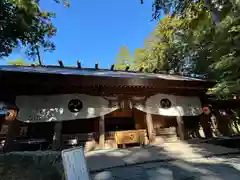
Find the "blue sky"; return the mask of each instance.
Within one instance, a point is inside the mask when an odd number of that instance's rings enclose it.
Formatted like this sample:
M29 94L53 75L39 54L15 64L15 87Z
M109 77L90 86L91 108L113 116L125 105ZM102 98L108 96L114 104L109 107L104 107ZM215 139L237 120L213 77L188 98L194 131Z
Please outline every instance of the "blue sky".
M116 57L121 46L125 45L133 52L135 48L142 47L144 39L152 32L156 24L156 21L151 21L152 8L151 10L152 1L148 0L145 0L144 5L140 4L140 0L70 0L71 5L70 8L66 8L62 5L55 4L52 0L43 0L41 5L42 9L56 12L57 16L53 21L54 24L57 28L57 35L52 40L56 45L56 49L53 53L41 52L41 54L44 64L57 64L57 60L62 59L65 65L72 66L76 66L76 61L79 60L82 62L82 66L87 67L94 67L95 62L99 62L100 67L105 68L110 67L114 62L115 57ZM23 50L18 49L13 52L11 56L0 62L2 64L6 64L6 60L13 60L19 58L27 58L25 55Z

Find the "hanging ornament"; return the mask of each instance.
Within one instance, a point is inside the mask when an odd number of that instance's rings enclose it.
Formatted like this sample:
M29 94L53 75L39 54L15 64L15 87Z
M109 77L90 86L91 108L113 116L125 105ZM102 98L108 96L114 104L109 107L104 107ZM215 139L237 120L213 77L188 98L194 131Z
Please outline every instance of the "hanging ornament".
M13 109L9 109L8 112L9 113L5 116L5 120L8 121L12 121L16 119L17 114L17 110Z
M205 108L204 106L202 110L205 115L209 115L211 111L210 112L210 108L206 106Z

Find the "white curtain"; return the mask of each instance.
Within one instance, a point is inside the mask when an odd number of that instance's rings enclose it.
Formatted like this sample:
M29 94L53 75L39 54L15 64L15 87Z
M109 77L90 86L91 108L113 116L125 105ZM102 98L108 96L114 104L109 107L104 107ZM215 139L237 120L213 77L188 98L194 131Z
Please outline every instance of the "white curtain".
M168 116L196 116L201 114L202 113L202 109L200 99L197 97L179 96L164 94L157 94L148 98L146 102L145 107L143 104L139 103L135 103L134 107L139 110L143 111L147 113L159 115ZM168 99L171 103L171 107L169 108L162 108L159 102L163 99Z
M41 122L56 121L60 121L80 119L85 119L97 117L105 115L119 108L116 104L111 105L113 106L109 108L109 101L99 96L92 96L81 94L65 94L63 95L41 96L20 96L16 97L16 104L19 109L19 112L17 117L19 121L28 122ZM79 112L73 113L68 109L68 105L71 99L78 99L82 102L83 106Z

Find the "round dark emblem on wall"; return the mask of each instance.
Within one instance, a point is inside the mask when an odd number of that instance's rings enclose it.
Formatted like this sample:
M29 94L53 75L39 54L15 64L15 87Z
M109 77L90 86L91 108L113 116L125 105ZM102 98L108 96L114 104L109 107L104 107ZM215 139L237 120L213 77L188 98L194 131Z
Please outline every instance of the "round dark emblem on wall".
M163 99L160 101L160 104L161 108L162 108L166 109L171 107L172 105L170 100L168 99Z
M72 99L68 104L68 108L70 112L74 113L78 112L82 109L83 105L83 103L78 99Z

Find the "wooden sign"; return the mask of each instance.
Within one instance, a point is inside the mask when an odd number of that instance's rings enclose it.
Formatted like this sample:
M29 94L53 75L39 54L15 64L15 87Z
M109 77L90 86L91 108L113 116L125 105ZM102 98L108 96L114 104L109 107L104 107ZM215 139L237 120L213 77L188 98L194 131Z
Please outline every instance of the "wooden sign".
M84 154L84 149L81 147L75 147L77 148L66 149L68 150L63 150L61 154L62 155L62 159L66 180L90 180L89 173L89 172L87 168L86 162Z
M117 131L115 134L115 140L117 144L124 144L139 143L143 144L145 140L145 136L146 132L145 130L131 130L127 131Z

